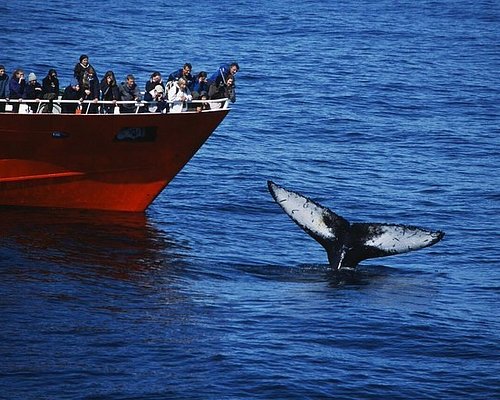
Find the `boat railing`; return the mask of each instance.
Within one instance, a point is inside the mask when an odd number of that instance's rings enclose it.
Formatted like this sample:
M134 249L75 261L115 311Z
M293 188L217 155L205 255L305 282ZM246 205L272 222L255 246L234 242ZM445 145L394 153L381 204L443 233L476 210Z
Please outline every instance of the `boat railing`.
M5 112L12 113L15 105L19 105L17 113L21 114L42 113L49 113L49 103L52 103L52 114L58 114L63 113L63 109L62 105L76 105L76 111L70 114L121 114L120 106L129 106L130 111L125 114L148 112L156 113L149 109L155 107L162 103L154 101L104 101L86 100L82 101L76 100L67 100L57 99L53 100L39 99L32 100L24 99L0 99L0 104L5 103ZM229 108L229 99L225 98L213 100L194 100L184 103L182 112L195 112L225 109ZM164 100L163 104L167 103L167 107L161 113L173 113L177 111L171 110L171 106L179 103ZM36 108L31 106L36 104Z

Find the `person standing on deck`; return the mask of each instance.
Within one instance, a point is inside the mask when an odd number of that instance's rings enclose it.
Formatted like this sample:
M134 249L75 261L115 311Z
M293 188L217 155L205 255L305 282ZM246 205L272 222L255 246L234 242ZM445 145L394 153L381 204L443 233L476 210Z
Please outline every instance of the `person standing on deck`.
M3 99L7 101L9 100L10 93L9 88L9 78L7 74L5 72L5 67L2 65L0 65L0 99ZM4 112L5 110L6 103L1 101L0 106L0 112Z
M165 87L163 82L161 73L157 71L154 71L151 75L149 80L146 83L145 88L145 92L148 93L155 89L158 85L162 86L163 90ZM151 101L145 98L144 100L149 101Z
M107 71L102 80L100 86L101 100L106 101L112 101L114 104L106 104L101 107L101 113L113 113L116 102L120 100L120 94L118 85L117 85L115 76L112 70Z
M187 111L188 107L187 103L192 100L192 96L190 91L184 78L180 78L176 81L172 82L169 88L168 93L168 100L170 104L170 112L175 113Z
M231 75L234 77L239 70L240 69L238 63L234 62L230 64L224 64L219 67L217 71L213 73L211 77L208 80L208 84L211 85L220 86L220 84L226 81L228 76Z
M79 62L75 65L74 70L74 76L78 81L81 86L82 82L85 72L87 72L91 67L94 71L96 79L97 77L97 73L95 73L95 68L89 63L89 59L88 55L84 54L82 54L79 59Z
M53 107L53 100L57 99L59 95L59 81L57 75L57 71L54 69L49 69L46 77L42 81L42 99L49 100L45 112L52 113Z
M140 90L136 84L134 75L130 74L126 76L126 81L122 83L119 87L121 101L131 101L140 102L141 98ZM134 113L136 109L136 105L132 104L121 104L120 107L120 112L125 113Z
M162 113L166 111L168 105L166 101L165 102L164 89L159 83L156 87L149 92L147 92L144 96L145 101L151 102L147 108L148 112L153 112ZM146 94L148 95L148 101L146 98Z
M238 63L234 62L233 63L221 65L218 69L208 80L209 87L208 94L211 99L213 95L222 91L226 91L230 87L231 96L230 100L234 103L236 99L235 88L235 74L240 70ZM231 85L227 86L227 82L231 76L232 79Z
M209 89L209 85L207 82L207 73L204 71L202 71L198 73L196 78L191 89L192 89L193 100L198 100L198 98L202 95L200 94L204 91L208 93Z
M82 100L79 83L76 78L66 87L62 96L62 100L77 100L81 102ZM75 114L79 106L77 103L66 103L62 102L61 104L62 112L65 113Z
M9 81L9 85L10 99L22 99L24 94L26 83L24 76L24 71L21 69L16 69L12 75ZM13 112L19 112L19 102L13 103Z
M26 85L24 93L22 98L29 100L40 100L42 97L42 86L38 82L35 73L31 72L28 76L28 85ZM31 112L35 113L38 111L39 103L30 103L29 105Z
M84 101L92 101L93 104L84 104L83 106L82 113L94 114L98 112L98 108L97 103L99 99L100 92L99 81L96 76L93 67L89 67L85 73L80 84L81 91L81 95Z
M221 83L217 88L215 85L211 85L210 88L211 89L208 95L211 100L221 99L228 98L233 104L236 100L234 81L234 76L230 75L226 78L225 82L221 82ZM212 105L217 108L222 106L221 102Z
M185 63L182 68L178 70L171 73L168 77L168 78L167 82L176 81L178 81L181 77L185 80L187 87L188 87L190 91L194 82L194 78L191 74L192 69L192 65L189 63Z

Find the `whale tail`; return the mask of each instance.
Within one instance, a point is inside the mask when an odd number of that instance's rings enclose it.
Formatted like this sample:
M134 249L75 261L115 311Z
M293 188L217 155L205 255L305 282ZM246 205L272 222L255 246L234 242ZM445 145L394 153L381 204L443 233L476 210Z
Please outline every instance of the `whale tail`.
M444 237L444 232L427 230L419 227L405 225L378 223L351 223L322 205L298 193L287 190L271 181L268 181L268 188L273 198L291 219L324 247L327 253L329 262L333 269L348 268L353 268L361 261L365 259L400 254L430 246L440 241Z

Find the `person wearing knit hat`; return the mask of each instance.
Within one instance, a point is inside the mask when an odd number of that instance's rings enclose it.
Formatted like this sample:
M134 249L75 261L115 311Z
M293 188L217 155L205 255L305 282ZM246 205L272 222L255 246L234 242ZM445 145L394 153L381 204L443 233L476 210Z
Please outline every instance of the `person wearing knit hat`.
M31 100L37 100L41 99L42 95L42 88L41 84L37 82L37 78L35 73L31 72L28 76L28 84L25 89L23 96L24 99ZM28 104L34 114L38 111L39 103L35 102Z

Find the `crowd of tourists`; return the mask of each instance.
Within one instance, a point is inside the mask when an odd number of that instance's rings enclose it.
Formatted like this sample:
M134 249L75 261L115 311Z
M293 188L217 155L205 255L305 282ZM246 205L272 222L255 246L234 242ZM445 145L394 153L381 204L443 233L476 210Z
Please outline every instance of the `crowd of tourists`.
M53 112L53 100L75 100L71 102L61 102L61 112L66 113L115 113L115 107L119 107L120 113L148 112L180 112L190 110L200 111L211 107L210 103L203 100L229 99L232 103L236 101L235 84L235 76L239 69L238 63L222 64L210 77L205 70L193 75L191 63L185 63L183 67L169 74L165 82L161 73L154 70L146 84L143 92L138 88L134 75L128 74L122 83L117 83L114 71L108 70L100 80L95 69L90 63L88 55L82 54L74 68L74 75L71 83L61 91L57 70L51 68L40 84L35 73L30 72L26 81L23 69L16 69L9 78L4 66L0 64L0 101L0 112L6 112L6 105L10 102L13 112L18 112L22 100L48 100L42 112ZM31 112L37 112L39 105L35 102L27 102ZM147 102L146 105L136 106L141 101ZM126 104L115 104L122 101L131 102ZM108 103L98 104L99 100ZM192 100L202 100L193 103Z

